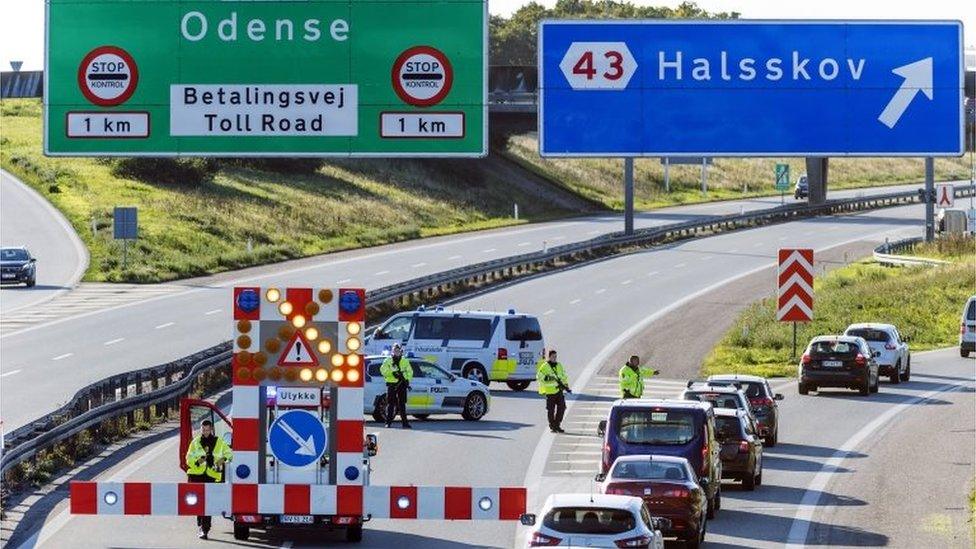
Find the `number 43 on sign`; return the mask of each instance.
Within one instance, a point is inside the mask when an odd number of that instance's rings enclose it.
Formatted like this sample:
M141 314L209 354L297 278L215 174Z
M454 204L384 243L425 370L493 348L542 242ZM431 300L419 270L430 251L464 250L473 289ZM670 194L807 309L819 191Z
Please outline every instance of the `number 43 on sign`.
M636 70L638 65L625 42L572 42L560 64L560 68L572 89L577 90L624 90Z

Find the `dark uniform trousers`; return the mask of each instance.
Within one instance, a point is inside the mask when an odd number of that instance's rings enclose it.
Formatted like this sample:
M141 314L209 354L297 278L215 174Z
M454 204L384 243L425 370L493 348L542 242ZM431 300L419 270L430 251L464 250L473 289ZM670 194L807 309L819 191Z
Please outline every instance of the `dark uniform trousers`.
M554 394L546 394L546 409L550 428L560 428L565 413L566 407L565 398L562 390Z
M402 425L407 425L407 415L406 411L407 393L407 383L396 382L387 384L386 423L389 424L393 422L396 416L395 413L400 413Z

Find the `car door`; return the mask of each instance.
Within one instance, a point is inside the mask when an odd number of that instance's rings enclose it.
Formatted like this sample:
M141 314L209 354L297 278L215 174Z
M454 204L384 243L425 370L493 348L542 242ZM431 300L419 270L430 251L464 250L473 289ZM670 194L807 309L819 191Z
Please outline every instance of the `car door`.
M423 375L425 380L427 380L432 404L433 407L441 411L460 411L464 401L466 394L462 396L460 391L451 386L454 384L452 376L440 368L432 364L424 362L420 362L418 366Z
M425 376L424 370L419 367L423 362L418 360L411 360L413 375L408 392L407 407L408 413L416 413L421 414L428 413L434 409L434 400L430 390L431 386L431 379Z
M186 471L187 467L185 457L190 442L200 431L201 425L204 420L209 420L213 425L216 436L221 437L230 447L232 437L233 425L231 420L213 403L198 399L185 398L180 400L180 435L179 464L181 469Z
M455 366L459 369L465 364L472 361L476 362L484 368L490 376L494 360L490 346L493 332L499 321L497 316L494 320L483 317L474 317L456 316L452 319L450 336L447 340L447 350L452 358L452 363L438 363L438 365L455 371Z
M420 314L415 317L413 328L406 351L411 352L418 359L436 364L451 364L447 347L453 317L451 315L431 314Z

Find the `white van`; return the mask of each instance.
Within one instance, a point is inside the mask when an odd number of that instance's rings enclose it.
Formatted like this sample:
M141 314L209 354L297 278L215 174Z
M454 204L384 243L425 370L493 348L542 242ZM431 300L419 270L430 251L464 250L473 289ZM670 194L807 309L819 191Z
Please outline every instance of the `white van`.
M960 340L960 355L965 358L969 357L970 353L976 351L976 295L969 298L962 312L959 342Z
M394 343L401 343L405 353L422 359L458 375L487 384L491 381L504 381L515 391L523 391L536 376L536 367L545 346L538 318L532 315L520 314L511 308L507 313L476 311L456 311L438 307L432 310L421 308L416 311L396 314L366 337L364 351L367 355L388 354Z

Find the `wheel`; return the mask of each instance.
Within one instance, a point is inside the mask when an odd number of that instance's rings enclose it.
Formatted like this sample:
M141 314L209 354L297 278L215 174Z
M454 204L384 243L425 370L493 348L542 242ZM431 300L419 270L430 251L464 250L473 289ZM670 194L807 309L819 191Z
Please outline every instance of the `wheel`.
M374 409L372 413L372 417L376 422L383 423L385 422L385 413L387 401L385 395L381 395L376 398L374 405Z
M427 420L430 416L430 414L411 414L417 419L423 421Z
M766 446L771 447L775 447L778 441L778 423L776 429L766 438L765 442Z
M760 460L760 465L758 474L755 479L755 482L756 486L761 486L762 484L763 470L762 463Z
M462 377L476 381L486 385L488 385L489 381L487 373L485 369L481 364L473 363L464 367L462 373Z
M347 542L356 543L361 542L363 537L363 529L362 525L358 525L354 526L351 526L346 529L345 536Z
M247 524L243 524L235 522L233 528L233 533L234 539L238 540L245 541L249 538L250 528Z
M462 416L465 420L472 421L480 420L487 413L487 401L484 395L479 392L472 392L467 398L462 412Z
M808 395L809 393L809 388L806 384L800 383L798 387L798 391L800 395Z
M33 276L29 281L26 282L26 287L31 288L29 287L34 287L36 283L36 274L34 278Z
M875 378L875 383L871 386L870 390L872 393L876 393L879 391L880 383L880 374L879 376Z
M970 354L970 351L962 349L960 349L960 354L962 358L968 358Z
M906 382L910 380L911 374L911 357L909 354L906 364L906 368L904 372L901 376L901 381Z
M698 549L704 541L705 535L706 530L707 520L703 517L700 522L699 530L693 538L687 538L685 541L685 547L692 549Z
M752 474L747 474L745 478L743 478L743 486L745 490L750 491L754 491L756 486L756 477L755 472L750 473Z
M860 395L863 396L867 396L872 392L871 387L870 381L868 379L858 390Z
M530 382L529 380L524 380L522 381L510 381L506 382L510 389L514 391L523 391L529 386Z
M708 507L706 515L707 518L710 519L714 518L716 510L717 510L716 506L717 492L716 496L707 502Z
M901 361L897 362L889 376L890 383L895 384L899 384L901 380Z
M721 510L721 488L720 485L716 493L715 500L715 509L716 511Z

